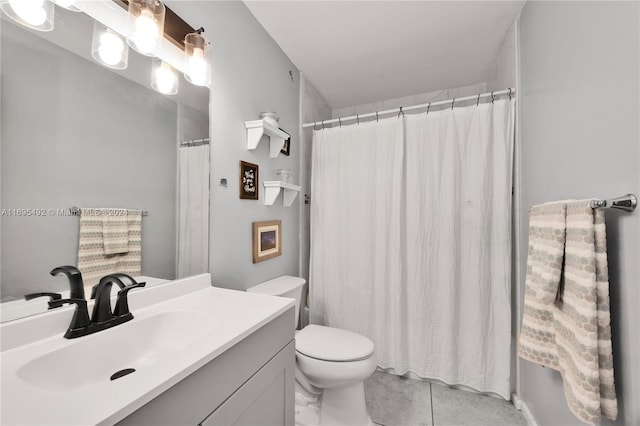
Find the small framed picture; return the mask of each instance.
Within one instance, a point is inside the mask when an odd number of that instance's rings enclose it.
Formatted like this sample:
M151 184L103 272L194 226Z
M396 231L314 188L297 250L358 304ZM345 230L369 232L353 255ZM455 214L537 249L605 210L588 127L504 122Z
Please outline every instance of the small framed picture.
M258 190L259 180L259 166L256 164L240 161L240 166L239 195L240 199L258 200L259 194Z
M253 222L253 263L257 263L281 255L281 220L274 220L272 221L267 221Z
M280 152L285 155L288 156L290 155L290 147L291 137L289 134L289 136L285 141L283 147ZM280 130L288 134L287 132L280 128Z

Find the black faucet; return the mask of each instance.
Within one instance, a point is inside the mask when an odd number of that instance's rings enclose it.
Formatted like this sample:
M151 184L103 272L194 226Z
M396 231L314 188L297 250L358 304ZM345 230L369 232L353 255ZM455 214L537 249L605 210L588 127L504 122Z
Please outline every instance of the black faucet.
M103 323L112 320L114 316L111 310L111 292L112 284L116 284L122 289L126 286L119 278L112 275L107 275L101 279L97 285L93 287L92 294L92 298L95 298L92 315L92 322L97 323Z
M69 280L70 290L70 299L85 299L84 291L84 287L82 275L80 271L76 267L72 266L59 266L50 271L50 275L55 276L61 274L65 274Z
M99 283L93 286L90 298L95 300L98 289L106 278L111 278L115 277L117 280L111 282L116 283L122 290L126 286L137 284L134 278L127 274L123 273L113 273L115 274L110 274L102 278Z
M57 293L49 292L38 292L36 293L32 293L24 295L24 299L27 301L40 297L49 297L49 301L58 300L62 298L61 294ZM53 307L49 307L48 309L53 309Z
M127 296L128 292L134 288L144 287L146 283L138 283L131 277L125 274L112 274L102 278L99 283L93 288L92 295L95 299L92 315L90 320L87 308L87 303L85 299L69 298L70 299L53 300L48 303L50 307L58 307L65 303L72 303L76 304L76 309L70 325L64 337L69 338L75 338L94 333L124 323L134 318L128 308ZM120 287L114 312L111 311L111 288L114 283ZM126 285L123 280L132 284Z
M84 299L84 287L81 272L76 267L67 265L69 266L59 266L50 271L50 275L55 276L61 274L66 275L68 279L70 288L70 299ZM38 292L24 295L24 299L27 301L38 297L49 297L49 301L61 300L62 296L58 293L48 292ZM51 306L50 304L49 310L62 305Z
M147 284L145 282L137 283L134 278L126 274L122 273L118 273L114 274L111 274L115 277L119 278L121 282L125 283L125 287L118 291L118 295L115 306L113 312L114 316L129 316L133 317L129 310L128 303L128 292L135 288L140 288L145 286Z
M75 304L76 306L70 325L64 336L65 338L72 338L78 337L92 333L88 331L91 325L87 308L87 302L84 298L80 299L74 298L69 298L67 299L63 299L53 300L48 302L50 309L60 307L64 304Z

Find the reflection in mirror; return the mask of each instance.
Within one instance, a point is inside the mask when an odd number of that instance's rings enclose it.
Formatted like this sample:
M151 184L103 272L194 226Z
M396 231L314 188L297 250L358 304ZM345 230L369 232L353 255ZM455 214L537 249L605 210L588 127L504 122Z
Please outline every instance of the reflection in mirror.
M151 90L151 59L130 51L127 70L118 71L104 67L91 58L93 20L86 15L57 8L55 29L48 33L31 31L3 17L1 27L1 151L1 253L0 288L2 321L47 310L48 296L25 301L23 295L44 292L69 294L69 284L64 276L52 276L48 273L59 265L76 265L84 257L82 269L87 299L97 275L113 272L104 267L112 257L133 255L133 268L125 270L149 285L208 271L208 210L209 202L208 89L191 85L180 75L178 95L166 96ZM72 214L71 207L103 209L94 217L90 228L79 229L83 218ZM140 210L147 213L141 217L141 234L137 235L131 220ZM112 247L116 240L116 254L106 254ZM130 219L117 218L123 212Z

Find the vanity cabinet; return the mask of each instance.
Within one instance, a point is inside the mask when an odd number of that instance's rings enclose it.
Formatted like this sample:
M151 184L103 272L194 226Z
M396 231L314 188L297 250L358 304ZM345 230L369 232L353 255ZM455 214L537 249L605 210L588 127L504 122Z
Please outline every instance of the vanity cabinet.
M200 425L204 426L253 425L294 425L294 395L295 355L293 321L293 308L284 313L260 328L143 406L121 421L118 425Z
M202 426L252 425L275 426L291 424L287 422L286 402L288 381L294 374L288 366L290 360L294 353L294 342L291 342L246 382L207 418L202 422Z

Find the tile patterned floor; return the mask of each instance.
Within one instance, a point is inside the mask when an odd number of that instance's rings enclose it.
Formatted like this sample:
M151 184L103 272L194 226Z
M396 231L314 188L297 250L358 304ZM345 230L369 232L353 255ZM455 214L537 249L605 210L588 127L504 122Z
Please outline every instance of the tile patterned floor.
M365 394L367 406L370 416L375 425L384 426L486 426L527 426L526 419L508 401L484 395L451 388L444 385L406 378L377 371L365 382Z

